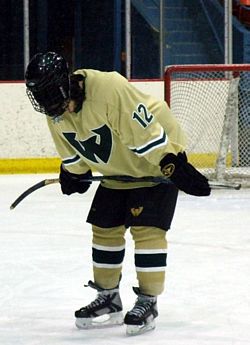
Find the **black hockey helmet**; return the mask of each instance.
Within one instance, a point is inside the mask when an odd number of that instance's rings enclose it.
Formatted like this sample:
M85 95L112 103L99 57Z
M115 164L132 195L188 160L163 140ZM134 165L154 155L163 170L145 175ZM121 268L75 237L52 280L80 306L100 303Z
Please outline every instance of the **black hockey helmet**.
M62 114L70 98L69 75L68 65L65 59L61 56L54 52L48 52L44 53L39 53L33 56L27 67L25 75L26 88L26 92L30 100L32 105L36 111L46 114L46 115L54 117Z

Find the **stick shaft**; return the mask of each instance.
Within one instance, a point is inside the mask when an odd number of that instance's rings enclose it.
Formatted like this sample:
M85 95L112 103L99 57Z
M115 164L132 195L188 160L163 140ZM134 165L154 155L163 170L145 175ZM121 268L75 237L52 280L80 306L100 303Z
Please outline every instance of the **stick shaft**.
M109 176L94 176L88 179L84 179L80 181L85 182L89 182L110 180L124 182L143 182L171 184L173 184L173 183L170 179L163 176L155 176L157 177L152 176L136 177L124 175L113 175ZM232 182L224 181L208 181L209 185L211 189L236 189L236 190L241 188L241 184Z
M123 175L112 175L110 176L93 176L87 179L82 179L81 182L101 182L106 180L110 180L124 182L150 182L157 183L172 184L171 180L162 176L153 177L151 176L139 177L135 177ZM25 191L11 204L10 209L14 209L20 202L30 194L39 189L47 185L52 184L59 183L59 178L53 179L47 179L43 180L32 186ZM237 183L229 182L225 181L221 182L213 181L209 181L209 186L213 189L240 189L241 185Z

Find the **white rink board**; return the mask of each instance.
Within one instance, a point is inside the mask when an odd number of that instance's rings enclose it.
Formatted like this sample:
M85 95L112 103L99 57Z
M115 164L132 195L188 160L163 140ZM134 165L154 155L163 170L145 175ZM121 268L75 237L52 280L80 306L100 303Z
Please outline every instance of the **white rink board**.
M52 157L56 156L55 149L47 127L45 116L34 111L26 94L24 83L0 83L0 97L1 101L0 124L0 158L19 158L42 157Z
M39 113L34 111L26 95L24 83L0 83L0 97L1 101L0 124L0 158L31 158L56 157L58 156L48 130L45 116ZM164 88L163 81L135 81L130 82L143 92L151 94L157 98L162 99L164 98Z

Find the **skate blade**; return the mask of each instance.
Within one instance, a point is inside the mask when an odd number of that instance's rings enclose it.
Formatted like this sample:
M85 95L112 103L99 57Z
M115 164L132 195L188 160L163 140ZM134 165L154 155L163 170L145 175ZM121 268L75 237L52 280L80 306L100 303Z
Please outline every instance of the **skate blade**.
M82 329L88 329L105 328L118 326L123 325L123 319L124 321L123 313L121 312L117 312L115 313L107 314L93 318L76 318L75 324L77 328Z
M133 336L140 335L147 332L155 329L155 321L153 320L143 325L127 325L126 332L127 335L129 336Z

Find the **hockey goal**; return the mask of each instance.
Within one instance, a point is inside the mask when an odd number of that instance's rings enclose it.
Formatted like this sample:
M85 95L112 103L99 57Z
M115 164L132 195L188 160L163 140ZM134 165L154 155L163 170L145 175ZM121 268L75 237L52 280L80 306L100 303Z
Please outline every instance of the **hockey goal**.
M209 178L219 181L226 180L232 180L236 182L240 182L243 186L250 187L250 64L241 64L227 65L220 65L182 65L170 66L166 68L164 79L165 85L165 99L171 108L173 113L178 119L185 131L187 136L187 146L186 150L190 162Z

